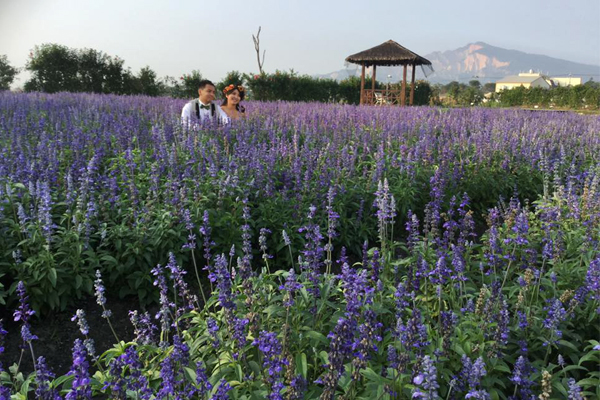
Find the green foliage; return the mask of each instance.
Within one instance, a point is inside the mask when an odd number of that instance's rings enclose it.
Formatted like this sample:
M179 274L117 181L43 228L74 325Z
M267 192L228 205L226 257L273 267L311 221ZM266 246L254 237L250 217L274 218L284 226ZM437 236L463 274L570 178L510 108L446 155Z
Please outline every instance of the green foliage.
M15 77L18 72L18 69L10 65L10 64L6 55L0 55L0 90L9 90L12 83Z
M236 86L244 86L245 80L245 75L237 71L231 71L227 73L225 78L221 81L216 84L217 94L221 94L224 88L229 85L232 84Z
M556 108L596 110L600 108L600 88L593 84L587 83L583 85L571 86L560 86L547 89L538 87L526 88L522 86L511 89L505 90L495 94L493 100L499 102L500 106L511 107L518 107L522 106L529 107Z
M41 91L49 93L53 93L61 91L71 91L75 92L80 90L80 83L78 79L79 62L76 50L57 44L43 44L34 48L26 65L26 69L32 74L31 79L25 83L24 89L27 91Z
M293 381L301 378L307 383L301 391L305 398L338 398L375 399L411 398L418 386L426 355L435 360L433 398L469 398L468 391L500 399L520 391L526 381L534 398L543 392L552 392L552 398L565 398L572 378L588 397L597 396L600 380L596 369L600 360L598 299L578 293L590 261L599 255L588 245L588 227L598 209L593 200L582 193L565 193L565 186L558 183L529 207L513 199L510 205L498 208L481 245L463 242L471 211L443 208L445 231L424 230L423 235L416 232L410 244L382 237L378 247L370 249L364 260L344 265L340 275L324 273L310 278L307 263L293 264L305 244L285 246L291 255L286 270L269 273L265 257L263 271L245 279L239 272L230 277L227 262L214 271L216 288L203 305L196 303L168 271L154 271L166 279L164 305L168 319L155 334L137 319L136 337L129 342L121 341L99 355L91 366L89 387L95 397L138 398L143 394L169 390L173 397L197 391L193 398L210 399L223 379L231 386L230 399L267 398L278 380L285 387L280 394L290 394ZM41 386L33 373L28 375L15 365L0 374L0 384L25 399ZM441 266L425 275L419 268L438 265L441 259L452 260L459 253L463 269L453 269L457 276L444 275ZM74 383L69 374L46 382L64 396ZM465 361L481 361L481 376L463 374ZM560 242L550 258L541 255L548 238ZM285 284L294 270L300 287L292 291L284 290ZM523 356L533 369L517 372L518 357ZM322 217L306 223L316 223L324 233L327 223ZM557 211L562 217L551 221L546 220L548 210ZM516 225L521 217L527 220L526 232ZM259 345L271 333L268 347ZM128 362L128 367L115 368L118 362ZM553 313L548 310L551 304L559 305ZM337 211L343 202L335 202L333 209ZM125 394L117 392L127 386Z
M124 61L118 57L114 58L100 51L92 49L83 49L79 50L56 44L44 44L36 46L27 63L26 69L31 72L31 79L24 84L25 91L38 91L52 93L61 91L99 93L130 94L141 94L155 97L163 92L161 84L157 79L156 73L147 66L141 69L138 75L134 75L130 70L124 68Z
M197 70L193 70L190 74L183 74L179 79L179 81L174 80L170 80L169 83L164 90L166 94L172 97L177 98L181 98L190 99L198 97L199 82L204 79L201 73Z
M278 71L273 74L251 75L245 75L245 79L251 91L253 99L265 101L274 101L281 100L285 101L324 102L331 102L347 104L360 104L360 78L353 76L341 81L330 79L313 78L307 75L299 75L293 71L287 72ZM415 84L414 105L429 105L432 89L428 82L419 80ZM380 90L388 87L394 90L400 90L400 84L388 85L377 81L375 87ZM371 80L366 78L365 87L371 89ZM406 88L406 98L408 102L410 91L410 84Z

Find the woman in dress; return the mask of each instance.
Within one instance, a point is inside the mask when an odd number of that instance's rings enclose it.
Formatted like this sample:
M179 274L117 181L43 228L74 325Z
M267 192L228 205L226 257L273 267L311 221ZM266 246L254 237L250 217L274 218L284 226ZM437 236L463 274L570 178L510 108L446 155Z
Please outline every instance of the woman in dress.
M233 84L231 84L223 89L223 93L225 97L221 106L221 108L227 115L231 120L237 120L245 116L245 108L239 103L244 99L245 95L245 91L242 85L237 86Z

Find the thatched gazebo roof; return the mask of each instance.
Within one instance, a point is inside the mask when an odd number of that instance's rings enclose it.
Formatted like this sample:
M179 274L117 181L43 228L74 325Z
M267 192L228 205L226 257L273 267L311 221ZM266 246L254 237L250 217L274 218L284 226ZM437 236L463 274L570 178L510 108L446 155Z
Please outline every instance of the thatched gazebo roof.
M411 51L392 40L388 40L382 44L347 57L344 61L369 67L374 65L381 66L414 65L427 65L431 66L431 62L423 57Z
M413 104L415 84L415 70L416 66L420 66L425 76L429 73L433 72L432 63L428 60L409 50L392 40L388 40L382 44L361 52L349 56L344 60L347 62L362 65L361 80L361 85L360 104L383 104L386 102L382 96L390 97L390 94L400 98L399 102L403 107L406 103L406 95L405 91L407 78L407 67L411 65L412 75L410 93L410 104ZM403 66L403 73L402 86L399 95L388 90L383 93L375 88L377 66L399 66ZM366 67L373 67L371 79L372 86L370 90L365 90L365 71Z

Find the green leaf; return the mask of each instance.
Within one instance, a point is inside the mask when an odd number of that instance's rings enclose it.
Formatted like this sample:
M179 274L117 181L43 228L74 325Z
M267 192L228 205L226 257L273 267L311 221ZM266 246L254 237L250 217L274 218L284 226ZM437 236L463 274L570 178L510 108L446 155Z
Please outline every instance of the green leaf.
M578 385L583 386L591 386L595 387L600 384L600 382L598 379L594 378L586 378L577 382Z
M55 268L50 268L49 270L49 274L48 276L53 288L57 287L56 286L57 278L57 273Z
M307 371L308 369L306 353L296 354L296 370L299 371L303 378L307 378Z
M569 348L575 352L575 354L578 354L580 350L574 345L571 343L563 339L559 341L560 346L561 345Z
M383 377L372 369L371 368L367 368L360 371L361 375L362 375L370 381L375 382L376 382L381 385L392 382L390 381L392 380Z
M76 275L75 278L75 289L77 289L81 288L83 281L83 277L82 279L81 275Z
M306 335L307 336L310 338L326 345L328 344L328 340L327 340L326 336L319 332L310 330L312 331L307 332Z
M260 376L261 372L261 369L259 365L254 361L250 361L249 363L250 367L255 374L256 377Z

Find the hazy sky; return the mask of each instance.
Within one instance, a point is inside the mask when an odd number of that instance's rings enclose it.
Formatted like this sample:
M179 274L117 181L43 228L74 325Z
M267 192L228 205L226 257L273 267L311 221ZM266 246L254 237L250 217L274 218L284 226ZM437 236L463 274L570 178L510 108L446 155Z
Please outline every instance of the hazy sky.
M261 48L267 50L264 67L267 72L293 69L301 73L314 74L327 73L343 68L345 57L392 39L421 55L436 51L451 50L476 41L482 41L495 46L551 56L583 63L600 65L600 0L453 0L388 0L384 1L292 0L194 0L165 1L145 0L0 0L0 54L6 54L13 66L21 67L25 65L30 49L43 43L57 43L76 48L92 48L121 57L134 73L147 64L161 77L168 75L176 77L198 68L206 78L218 81L229 71L258 72L256 57L251 35L262 25ZM22 86L26 75L21 74L16 86Z

